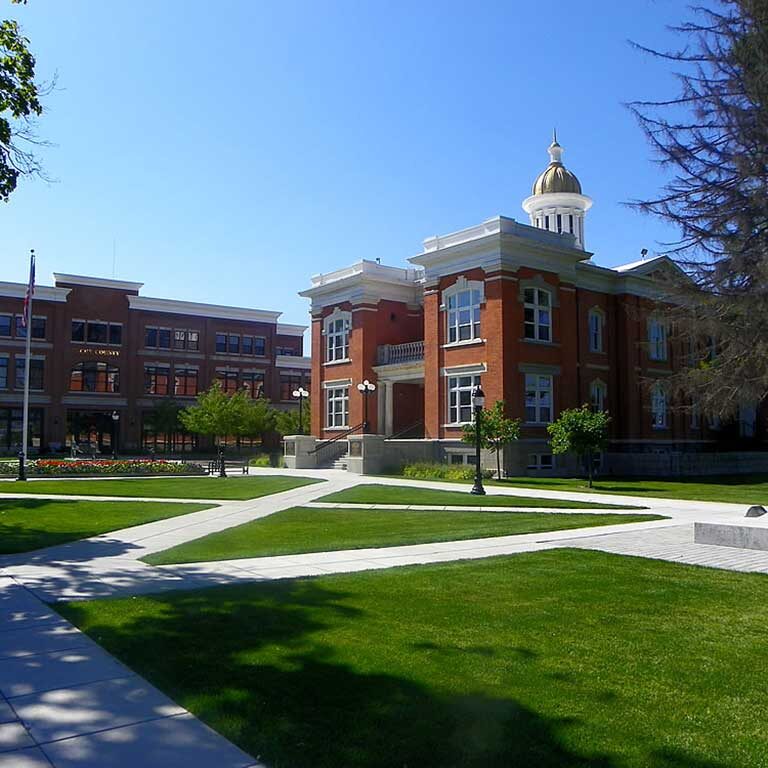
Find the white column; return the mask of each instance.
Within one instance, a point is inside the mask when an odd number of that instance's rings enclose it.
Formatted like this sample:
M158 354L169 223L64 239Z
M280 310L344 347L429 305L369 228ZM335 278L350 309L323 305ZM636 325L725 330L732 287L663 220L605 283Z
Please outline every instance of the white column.
M393 391L394 383L390 381L386 382L385 397L385 434L390 437L394 431L393 425L394 421L393 406Z

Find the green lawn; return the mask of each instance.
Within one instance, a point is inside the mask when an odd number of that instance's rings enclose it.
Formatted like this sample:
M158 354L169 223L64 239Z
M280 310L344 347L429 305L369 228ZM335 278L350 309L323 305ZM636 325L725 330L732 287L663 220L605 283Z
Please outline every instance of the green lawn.
M157 502L85 501L29 499L0 499L0 553L5 554L23 552L81 539L119 529L211 508L210 505L183 503Z
M57 606L62 613L115 655L235 743L274 768L739 768L766 766L768 735L764 718L768 581L762 575L740 574L595 552L560 550L478 561L295 580Z
M635 478L605 478L595 480L594 489L589 489L586 480L579 478L548 478L516 477L498 481L485 481L494 486L510 486L552 490L587 492L640 496L747 504L768 504L768 475L741 475L681 478L676 480L645 479Z
M500 536L663 519L658 515L576 514L552 513L482 512L330 509L310 508L292 508L245 524L198 539L146 557L145 562L158 565L335 550L377 547Z
M0 482L0 493L69 494L103 496L206 499L225 500L247 500L322 481L303 477L271 476L250 477L235 476L226 478L213 477L116 479L102 480L31 480L25 483L13 482Z
M599 509L644 509L644 507L621 506L577 501L550 499L535 497L489 495L483 496L476 496L466 492L437 490L411 486L399 486L379 484L362 484L352 488L324 496L316 501L327 502L365 504L375 503L386 504L415 505L419 504L441 506L453 505L457 506L514 507L576 508Z

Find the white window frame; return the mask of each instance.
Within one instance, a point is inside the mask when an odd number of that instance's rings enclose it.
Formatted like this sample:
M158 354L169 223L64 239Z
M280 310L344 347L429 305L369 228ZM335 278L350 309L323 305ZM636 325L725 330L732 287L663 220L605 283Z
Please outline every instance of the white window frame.
M652 318L649 322L648 327L649 355L650 359L656 361L666 361L668 357L667 340L667 329L665 324L660 320L656 318Z
M606 410L605 406L607 398L607 393L608 389L606 383L599 379L595 379L590 384L590 404L594 412L600 412Z
M553 294L551 290L533 286L523 287L524 326L522 335L526 341L537 341L549 343L553 342L552 321ZM526 320L527 311L533 312L533 320ZM547 312L547 322L542 322L542 312ZM542 303L541 298L545 294L547 298L546 303ZM528 332L530 326L533 330L533 335L529 337ZM529 301L529 293L533 294L533 300Z
M605 314L600 308L594 308L589 311L588 318L589 346L589 351L597 353L604 352L604 336Z
M554 402L553 392L554 388L554 377L550 374L524 373L524 397L525 423L539 425L553 423ZM533 408L533 419L529 418L529 408ZM533 404L529 404L529 398L532 394ZM545 411L549 411L545 419Z
M446 381L446 391L447 425L454 426L460 426L472 423L474 419L471 397L474 390L481 382L481 375L476 373L457 373L447 374ZM463 408L469 408L469 419L461 420L461 412ZM462 394L467 395L470 404L461 404ZM455 392L455 403L452 403L452 396ZM470 381L462 383L462 378Z
M349 360L349 353L352 318L351 312L337 309L324 320L325 350L325 362L345 362ZM338 323L342 324L340 328L336 327Z
M655 384L651 390L651 416L653 429L666 429L668 426L668 407L666 394L660 384Z
M481 309L484 302L484 283L480 281L469 281L460 277L455 284L443 291L443 309L445 313L445 337L446 345L459 345L481 340ZM468 303L462 307L460 298L464 295L468 295ZM468 328L468 336L462 338L462 328ZM468 317L462 322L461 312L468 312Z
M349 424L349 391L350 387L347 383L342 385L328 386L325 391L326 423L326 429L339 429L348 428ZM335 407L339 404L340 408Z

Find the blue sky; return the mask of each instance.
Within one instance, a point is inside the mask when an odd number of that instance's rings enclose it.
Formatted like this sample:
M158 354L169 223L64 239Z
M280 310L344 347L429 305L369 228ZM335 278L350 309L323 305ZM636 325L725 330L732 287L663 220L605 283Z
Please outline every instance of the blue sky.
M667 65L631 50L627 39L662 47L675 41L664 27L687 16L686 4L679 0L496 2L329 0L134 0L130 2L31 0L25 8L3 2L0 16L19 18L36 54L41 78L58 73L58 89L49 95L39 133L53 144L43 155L52 184L27 180L0 211L1 280L25 280L29 247L38 250L38 281L48 283L53 270L109 277L119 278L144 281L143 294L281 310L285 322L307 323L307 303L296 295L313 274L367 258L399 265L420 251L423 238L467 227L499 213L527 222L520 205L546 161L551 129L556 124L566 161L595 203L585 222L586 242L599 264L613 265L637 259L642 246L654 251L675 232L622 206L623 201L654 194L664 180L624 101L670 94L675 86Z

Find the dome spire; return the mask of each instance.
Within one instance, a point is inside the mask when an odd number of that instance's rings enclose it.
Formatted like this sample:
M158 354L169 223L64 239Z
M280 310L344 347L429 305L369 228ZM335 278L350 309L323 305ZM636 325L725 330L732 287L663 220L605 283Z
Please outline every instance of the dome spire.
M548 149L551 164L558 164L562 165L562 159L563 149L557 140L556 128L553 128L553 135L552 142Z

